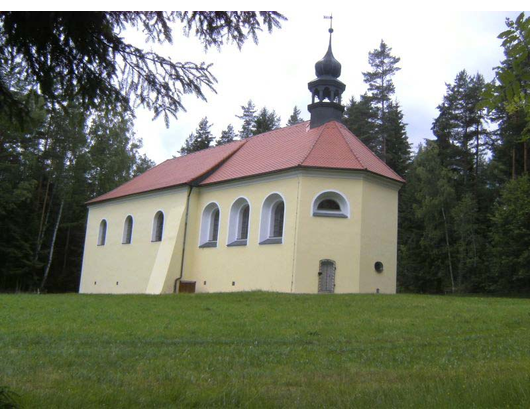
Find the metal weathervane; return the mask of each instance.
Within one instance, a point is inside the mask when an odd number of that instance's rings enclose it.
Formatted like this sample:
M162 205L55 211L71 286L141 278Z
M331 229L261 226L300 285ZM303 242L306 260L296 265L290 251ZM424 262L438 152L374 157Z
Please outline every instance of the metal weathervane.
M328 16L324 16L324 19L329 19L330 21L330 26L329 30L328 30L330 34L333 33L333 28L332 26L333 18L332 14Z

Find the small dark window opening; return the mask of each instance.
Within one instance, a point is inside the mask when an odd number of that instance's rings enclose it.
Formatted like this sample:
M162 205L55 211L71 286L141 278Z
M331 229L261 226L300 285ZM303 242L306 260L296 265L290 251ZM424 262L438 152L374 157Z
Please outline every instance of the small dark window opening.
M164 216L162 212L160 211L155 215L154 230L152 240L153 242L157 242L162 241L163 231L164 220Z
M340 204L339 206L338 202L332 199L325 199L318 204L317 209L317 210L332 211L341 211Z
M382 273L384 269L383 263L379 261L377 261L374 265L375 271L379 273Z
M102 220L100 223L99 233L98 238L98 246L102 246L105 245L106 241L107 225L107 224L106 220Z
M128 216L125 221L124 227L124 231L122 243L125 244L131 244L132 240L132 233L133 221L131 216Z
M277 203L273 211L272 218L273 216L272 223L272 228L271 237L276 238L281 238L283 235L284 213L285 206L282 200L281 202Z
M249 224L249 206L247 205L240 210L240 217L239 221L240 223L238 231L238 235L237 239L240 240L247 240L248 238Z
M211 225L209 241L213 242L217 242L218 237L219 225L219 209L215 209L212 213L211 218Z

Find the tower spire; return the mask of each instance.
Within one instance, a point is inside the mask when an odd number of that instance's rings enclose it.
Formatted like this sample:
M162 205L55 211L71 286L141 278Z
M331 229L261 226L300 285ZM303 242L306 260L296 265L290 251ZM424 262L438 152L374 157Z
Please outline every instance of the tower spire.
M340 121L345 108L341 104L341 96L345 89L345 85L338 79L341 73L341 64L334 58L332 50L333 18L331 14L323 17L330 20L329 34L329 44L327 52L324 57L315 64L315 71L317 78L309 83L308 87L312 95L312 103L308 105L308 109L311 114L311 120L310 127L314 128L333 120Z

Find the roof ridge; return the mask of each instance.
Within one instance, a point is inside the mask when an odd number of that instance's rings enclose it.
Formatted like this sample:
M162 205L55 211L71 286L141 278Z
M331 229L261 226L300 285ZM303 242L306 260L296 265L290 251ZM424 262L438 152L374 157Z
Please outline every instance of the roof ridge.
M366 165L364 164L362 160L356 153L343 134L340 126L338 126L338 122L335 122L335 124L340 134L347 145L349 149L355 158L356 158L363 168L367 170L368 169Z
M384 161L380 158L365 144L352 132L347 128L344 124L340 123L342 127L352 134L359 142L362 146L370 152L373 156L379 160L393 173L399 178L404 181L405 181L403 177L396 172ZM339 126L339 131L341 131L341 135L345 138L341 130ZM347 143L351 150L351 147L346 139L345 139ZM360 159L359 160L362 165L366 167L362 162ZM354 153L353 150L352 148L352 152Z
M291 126L279 127L269 131L257 134L258 135L253 135L241 140L245 140L249 141L254 140L262 136L278 131L283 130L290 129L299 125L306 124L310 121L304 121L299 123L298 123Z
M317 136L306 155L303 159L299 165L299 166L303 166L305 162L306 161L316 145L322 134L324 130L325 124L320 127L322 127L318 136Z
M194 152L183 155L175 156L171 158L165 160L163 163L166 161L179 159L182 158L189 156L195 155L211 150L231 145L235 143L242 142L244 142L248 139L242 139L238 140L234 140L225 144L217 145L210 146L204 149L199 150Z
M189 180L186 184L190 184L194 182L208 174L210 175L214 173L219 169L233 156L247 143L247 139L243 139L238 141L238 142L242 143L237 147L216 165L213 167L208 168L208 169L201 173L197 176ZM230 144L235 142L231 142L224 145ZM225 145L215 146L220 147ZM207 150L206 148L202 150Z
M366 165L363 162L356 153L355 153L350 145L344 136L340 128L340 126L337 126L337 122L335 121L331 121L327 123L326 123L321 126L322 128L321 132L310 149L307 155L304 159L301 164L302 167L304 163L309 157L309 156L320 139L323 133L325 127L330 123L334 123L341 136L348 147L353 156L359 163L364 169L367 169Z

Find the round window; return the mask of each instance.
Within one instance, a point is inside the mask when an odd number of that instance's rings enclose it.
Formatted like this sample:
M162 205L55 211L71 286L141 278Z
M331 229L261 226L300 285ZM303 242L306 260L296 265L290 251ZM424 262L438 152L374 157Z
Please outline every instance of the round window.
M375 271L379 273L383 272L384 268L383 263L379 261L377 261L374 265Z

